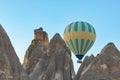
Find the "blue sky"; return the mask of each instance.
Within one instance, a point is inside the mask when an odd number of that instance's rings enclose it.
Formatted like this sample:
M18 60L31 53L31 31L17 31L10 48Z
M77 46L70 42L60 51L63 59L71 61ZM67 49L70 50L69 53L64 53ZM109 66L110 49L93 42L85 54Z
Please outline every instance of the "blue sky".
M56 33L60 33L61 36L63 36L63 33L66 26L67 25L72 22L77 21L85 21L93 25L96 31L97 36L94 45L88 52L86 55L90 55L92 54L97 55L106 44L110 42L114 42L118 49L120 49L120 23L120 0L58 0L60 1L56 0L0 0L0 22L8 34L17 54L22 64L24 56L26 50L29 46L34 36L34 34L33 30L37 28L41 27L45 28L43 29L48 32L49 39L51 39L54 35ZM76 59L74 55L72 55L72 58L74 62L75 67L75 71L77 71L80 65L77 62L77 57Z

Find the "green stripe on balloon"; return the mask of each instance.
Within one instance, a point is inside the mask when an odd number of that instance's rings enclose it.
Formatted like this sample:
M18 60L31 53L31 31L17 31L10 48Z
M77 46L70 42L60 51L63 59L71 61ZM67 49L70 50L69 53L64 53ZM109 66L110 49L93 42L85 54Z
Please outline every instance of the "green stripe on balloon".
M74 25L74 31L77 32L78 30L78 23L77 21Z
M81 27L83 32L85 32L85 26L84 22L81 22Z
M71 32L72 22L68 27L68 32Z
M82 52L85 52L87 48L89 43L90 43L90 42L89 38L86 42L86 44L84 48L84 51Z
M76 38L75 40L77 51L79 54L79 49L78 44L79 46L78 41L78 39Z
M73 48L72 48L68 41L66 41L67 46L73 51L74 54L75 52Z
M84 39L81 39L81 43L80 47L81 45L80 49L80 53L82 53L83 48L84 44Z
M96 34L95 29L92 27L94 34Z
M92 46L94 42L92 40L90 44L85 52L87 52Z
M88 30L91 34L92 30L90 24L87 23L88 27Z
M73 42L70 38L70 46L71 44L73 49L76 53L75 48L73 44Z

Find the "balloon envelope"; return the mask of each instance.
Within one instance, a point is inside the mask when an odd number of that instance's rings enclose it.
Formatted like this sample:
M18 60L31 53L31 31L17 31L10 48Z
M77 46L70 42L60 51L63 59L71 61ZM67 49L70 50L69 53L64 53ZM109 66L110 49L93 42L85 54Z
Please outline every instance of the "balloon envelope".
M83 57L92 46L96 38L96 33L94 27L90 24L86 22L80 21L76 21L78 22L73 22L66 26L65 30L64 31L64 35L63 33L64 40L67 45L70 49L76 56L80 61Z

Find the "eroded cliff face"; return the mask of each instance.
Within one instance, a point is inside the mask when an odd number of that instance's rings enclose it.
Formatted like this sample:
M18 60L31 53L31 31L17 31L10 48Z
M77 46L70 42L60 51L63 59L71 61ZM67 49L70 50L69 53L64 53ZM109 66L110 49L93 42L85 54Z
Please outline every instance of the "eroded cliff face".
M74 68L73 67L73 63L71 57L71 53L69 49L67 47L65 43L59 34L55 34L55 36L51 39L50 44L48 41L46 46L46 42L42 40L44 38L42 37L46 37L47 40L48 38L47 36L40 36L41 34L39 36L39 41L37 38L38 42L33 45L31 42L31 44L27 51L26 52L25 58L24 59L24 63L23 65L30 78L30 80L72 80L75 76ZM33 39L36 40L36 38ZM42 31L41 33L43 33Z
M112 43L107 44L97 56L95 58L93 55L89 56L86 56L78 71L79 72L75 75L73 64L71 57L71 53L70 51L63 40L59 34L55 34L49 43L48 35L42 28L36 29L34 33L34 38L31 43L29 47L26 51L24 60L23 67L22 66L11 43L9 38L7 34L0 24L0 80L120 80L120 51L116 48L114 44Z
M76 76L76 80L120 80L120 53L113 43L110 43L108 44L104 47L100 53L101 54L99 54L95 57L86 57L83 62L82 65L81 65L79 70Z
M1 25L0 26L0 80L28 80L28 77L23 68L19 60L13 47L7 34L4 29L3 29Z
M42 28L34 30L34 38L31 43L29 47L26 52L24 59L23 66L27 73L27 74L31 74L29 73L33 72L33 70L38 62L40 58L43 54L46 54L47 49L49 42L47 33L45 31L44 32Z

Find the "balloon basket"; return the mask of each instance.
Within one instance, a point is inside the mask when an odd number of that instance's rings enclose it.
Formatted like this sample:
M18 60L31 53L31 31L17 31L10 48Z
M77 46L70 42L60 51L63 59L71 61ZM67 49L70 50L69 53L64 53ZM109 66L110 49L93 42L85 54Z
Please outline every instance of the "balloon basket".
M82 61L79 60L76 62L82 64Z

